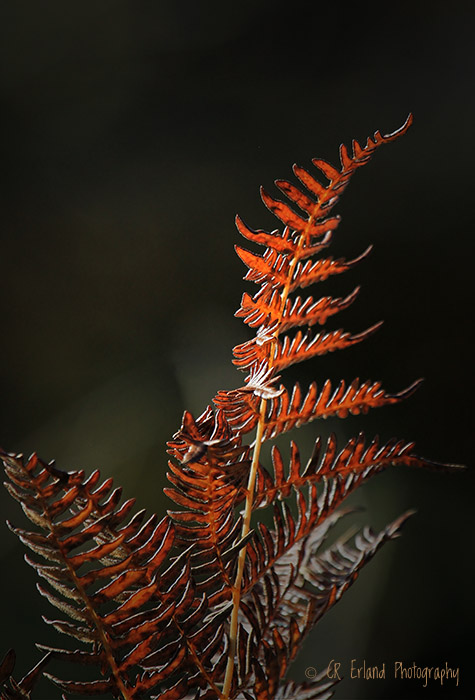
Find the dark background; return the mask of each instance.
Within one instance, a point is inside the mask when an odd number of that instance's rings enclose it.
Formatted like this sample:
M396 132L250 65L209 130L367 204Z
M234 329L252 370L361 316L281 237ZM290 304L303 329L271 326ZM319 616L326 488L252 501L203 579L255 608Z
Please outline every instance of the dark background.
M412 110L416 121L407 136L378 152L373 162L357 174L338 208L343 217L331 254L352 258L374 242L372 256L348 274L321 287L323 293L347 293L359 282L364 286L357 302L329 326L358 332L384 317L384 327L365 344L296 368L300 380L381 379L388 391L399 391L421 375L427 378L422 388L405 404L323 426L337 431L342 440L359 431L416 440L420 454L442 461L471 464L472 312L474 56L472 3L400 2L388 5L263 1L219 2L20 2L3 3L0 12L2 154L1 254L0 443L9 451L36 452L64 468L100 468L149 510L163 512L168 504L161 491L166 469L165 441L178 428L184 407L198 414L219 388L235 388L243 379L230 365L231 347L250 336L234 313L245 285L239 280L245 272L232 247L239 240L232 221L237 210L253 228L271 229L278 225L259 201L258 184L273 191L272 179L289 176L292 162L307 166L314 155L336 162L339 142L397 129ZM291 675L303 681L306 666L324 667L333 658L341 661L348 677L351 658L377 663L460 667L461 685L431 683L346 680L335 694L339 699L467 698L473 688L473 472L450 476L401 469L384 473L355 494L353 502L368 509L352 520L381 527L411 506L419 509L400 540L386 547L310 639ZM2 654L10 646L17 648L19 674L36 663L35 640L57 646L62 643L39 619L55 613L34 591L35 573L22 561L23 548L5 526L0 533ZM24 525L16 503L1 496L2 518ZM304 451L321 428L314 424L300 433ZM51 698L51 686L41 685L36 698Z

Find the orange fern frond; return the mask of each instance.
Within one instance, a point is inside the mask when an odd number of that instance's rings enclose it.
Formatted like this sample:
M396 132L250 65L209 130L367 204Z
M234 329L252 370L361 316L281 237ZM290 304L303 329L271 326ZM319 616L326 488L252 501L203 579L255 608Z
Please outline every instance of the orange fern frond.
M331 383L328 379L319 393L315 381L311 384L304 398L298 383L294 386L291 397L286 390L276 399L269 400L267 407L266 426L264 432L264 439L269 439L289 430L319 418L327 418L333 415L343 419L350 414L357 415L361 413L367 413L370 408L375 408L396 403L408 397L417 389L421 380L415 382L406 389L396 394L388 394L381 387L381 383L368 381L360 384L357 378L347 386L343 379L334 390Z
M291 261L288 255L283 255L271 249L267 249L262 257L238 246L234 246L237 254L250 270L243 279L259 283L269 282L275 287L281 287L287 285ZM333 275L340 274L350 269L369 255L373 246L369 246L361 255L349 262L342 259L324 258L314 261L308 260L304 264L300 261L294 269L289 286L289 292L293 291L298 287L306 287L317 282L324 281Z
M337 417L344 418L351 414L367 413L369 409L394 404L410 396L418 387L422 380L416 381L406 389L395 394L388 394L381 387L381 383L368 381L361 383L356 379L347 386L343 379L334 390L331 382L327 379L319 393L316 382L311 384L305 396L303 396L299 383L294 384L292 395L282 386L278 396L267 398L265 410L265 425L262 436L263 440L271 439L284 432L288 431L319 418ZM220 391L214 399L215 404L224 411L230 425L242 432L248 432L254 428L261 415L259 397L246 391L244 386L241 390Z
M258 472L254 508L260 508L288 497L295 491L315 483L324 482L326 478L345 479L344 487L347 493L359 485L361 480L390 466L403 466L423 468L443 472L460 470L460 465L439 463L419 457L413 453L414 443L393 439L381 445L378 436L374 437L366 448L365 435L361 432L357 438L351 438L343 448L339 450L335 434L331 433L324 446L319 436L316 440L311 458L303 468L299 450L295 442L291 440L291 451L289 467L286 473L280 450L275 445L272 449L272 457L273 477L261 464Z
M252 506L256 510L268 505L273 507L275 525L270 529L262 523L258 524L257 531L259 536L252 539L248 545L248 561L244 578L243 591L248 592L296 545L324 523L331 522L330 517L339 517L336 509L349 494L374 475L391 466L407 466L442 471L456 471L460 469L459 465L441 464L420 457L413 453L414 444L394 439L381 446L376 436L366 448L364 434L360 433L358 437L350 439L343 449L338 451L336 439L332 433L325 446L317 439L312 457L303 470L298 449L293 442L289 469L286 475L280 451L274 447L272 454L274 477L260 465L256 481L256 491ZM294 497L297 517L292 514L285 500L290 496Z
M381 327L382 322L380 322L360 333L353 335L341 329L327 332L320 332L313 336L308 332L303 333L299 329L293 338L285 335L282 339L262 336L259 332L256 337L237 346L233 350L234 358L233 362L239 369L248 370L258 363L263 362L268 355L267 343L274 342L274 351L272 365L275 371L280 371L294 364L331 352L349 347L366 339Z
M233 556L238 548L245 543L240 542L241 522L234 514L236 500L249 469L249 447L241 445L240 438L233 436L222 412L218 412L213 416L209 408L196 422L189 412L185 412L181 428L168 444L170 453L180 461L176 463L169 461L170 471L167 475L173 487L164 489L165 493L185 510L168 512L175 522L178 541L188 546L192 543L193 549L190 558L198 592L204 593L215 605L230 598L234 568Z
M167 562L175 537L171 520L166 517L160 521L155 515L144 522L144 511L140 511L125 524L135 503L132 498L120 505L121 489L113 489L112 478L99 485L100 474L96 469L87 480L83 471L63 472L33 456L25 462L21 457L1 454L8 478L7 489L21 504L26 515L44 534L11 527L24 544L49 562L45 564L26 558L49 586L38 585L39 593L71 620L44 620L57 630L93 647L89 652L41 647L54 658L97 665L107 677L95 681L79 682L49 677L66 692L107 693L133 699L148 690L176 682L177 669L185 667L193 655L194 647L202 644L206 608L197 596L186 554ZM207 634L220 630L219 618L208 624ZM138 667L143 670L136 678L129 674ZM202 656L200 662L203 671L208 659Z
M254 231L243 224L239 216L236 220L239 232L250 240L269 247L276 251L293 255L300 259L303 247L313 238L332 232L339 225L339 217L327 217L328 212L334 206L356 170L367 163L377 148L383 144L391 142L406 132L412 123L412 115L409 115L404 125L392 134L382 136L379 131L375 132L373 139L368 138L365 146L361 147L357 141L353 141L353 153L351 154L343 144L340 149L341 168L338 170L321 159L312 159L313 163L330 182L326 187L301 167L294 165L294 173L306 189L305 193L291 183L284 180L277 180L276 185L287 195L291 202L297 205L306 216L302 216L293 211L287 204L270 196L265 190L261 189L261 196L264 203L273 214L287 227L282 236L277 231L268 234L262 231ZM296 241L301 234L305 241L299 246Z
M47 623L86 646L71 650L38 645L45 656L20 682L13 677L15 654L9 651L0 665L0 695L3 700L30 700L33 684L42 672L66 693L109 696L130 700L329 700L336 682L321 674L308 683L287 682L286 673L310 630L356 580L362 568L387 541L397 538L410 513L404 514L376 535L367 528L353 538L326 545L329 530L351 510L339 508L352 491L391 465L457 471L458 465L436 463L416 455L413 441L366 439L362 432L339 447L334 433L326 441L317 436L311 458L304 464L297 446L292 440L288 467L278 447L271 448L271 468L260 451L264 442L317 419L342 418L400 402L414 392L421 380L396 393L387 393L377 381L312 382L305 393L297 382L291 390L280 384L280 372L297 363L360 343L377 330L380 322L355 335L343 330L310 330L351 305L359 288L344 297L304 298L293 293L350 269L369 254L371 246L354 260L319 256L329 245L341 219L330 213L355 171L369 161L376 149L405 133L413 120L411 114L400 129L384 137L379 131L362 146L354 140L351 151L341 145L338 169L318 158L311 162L328 181L326 185L297 164L293 170L301 185L278 179L275 184L290 202L282 202L261 189L263 203L284 225L283 231L252 230L237 216L235 225L246 240L265 247L262 256L236 245L237 254L248 268L245 279L260 286L253 296L245 292L237 313L256 335L233 349L234 365L248 374L239 388L219 391L198 419L185 410L181 425L168 444L168 486L164 491L175 505L162 520L141 510L133 515L134 499L121 502L122 492L96 470L87 478L83 471L64 472L37 459L1 453L10 494L19 501L34 530L9 526L34 555L27 560L44 582L37 589L63 616ZM90 665L97 670L93 681L61 680L43 670L53 661ZM258 518L264 508L272 508L272 525Z
M279 334L294 327L305 325L311 326L317 324L324 325L329 317L347 308L356 298L360 287L355 288L347 297L343 298L322 297L316 301L311 296L303 299L299 296L292 300L288 298L282 309L281 296L277 290L273 291L266 285L253 297L246 293L242 297L241 306L235 315L243 318L245 323L251 327L258 327L264 324L269 325L279 322Z

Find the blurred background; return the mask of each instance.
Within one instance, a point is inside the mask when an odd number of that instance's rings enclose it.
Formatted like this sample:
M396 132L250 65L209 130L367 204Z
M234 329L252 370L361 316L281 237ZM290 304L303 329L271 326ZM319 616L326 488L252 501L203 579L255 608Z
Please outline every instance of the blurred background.
M330 254L351 258L373 243L372 255L355 269L311 292L341 294L362 283L361 294L351 309L334 318L328 327L358 332L384 318L383 329L360 346L301 365L289 379L381 379L387 391L399 391L421 375L426 380L415 396L400 405L323 426L346 440L357 431L416 440L420 454L438 461L472 463L472 273L473 221L474 13L472 2L355 4L245 0L238 2L34 2L18 0L0 7L2 156L1 255L0 443L7 451L36 452L66 469L98 467L152 513L171 507L162 493L166 469L165 442L179 426L184 407L199 415L218 389L239 387L243 377L231 366L231 348L251 335L234 313L246 284L240 280L246 271L232 249L240 240L232 222L237 211L251 227L270 230L278 225L259 200L259 184L276 194L272 181L290 176L293 161L307 167L315 155L337 163L339 142L397 129L412 110L416 121L405 138L379 151L370 166L358 172L338 207L343 219ZM453 476L399 469L377 476L351 498L367 510L352 521L380 528L410 507L418 510L399 541L388 544L312 636L291 672L294 679L304 681L306 667L324 668L332 658L340 661L346 678L335 694L338 699L473 698L473 471ZM0 528L2 655L11 645L17 650L19 676L38 660L35 641L58 646L63 641L40 620L55 613L34 590L35 574L23 561L23 549L6 527ZM460 667L460 685L435 683L350 680L349 667L352 659L375 663ZM1 492L1 517L25 525L17 504ZM301 430L302 451L307 455L320 425ZM41 684L35 698L52 699L51 686Z

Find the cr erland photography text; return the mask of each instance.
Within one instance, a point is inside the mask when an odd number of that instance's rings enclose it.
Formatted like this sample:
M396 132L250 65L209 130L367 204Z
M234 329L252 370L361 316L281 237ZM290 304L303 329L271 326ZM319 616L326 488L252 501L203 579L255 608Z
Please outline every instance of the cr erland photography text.
M336 659L331 659L326 668L326 675L329 680L340 680L344 679L372 681L379 680L391 680L420 683L425 689L432 684L437 684L458 687L460 682L460 668L445 661L432 665L419 664L414 661L395 660L390 662L381 662L377 664L369 663L366 659L360 660L353 658L347 661ZM306 677L310 679L314 678L323 671L312 666L308 666L305 671Z

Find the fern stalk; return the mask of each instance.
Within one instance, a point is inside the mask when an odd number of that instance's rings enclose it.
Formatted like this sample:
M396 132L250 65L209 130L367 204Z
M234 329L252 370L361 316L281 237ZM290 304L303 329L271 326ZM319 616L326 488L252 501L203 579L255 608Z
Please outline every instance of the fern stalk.
M228 700L234 672L238 627L238 621L241 598L241 588L247 552L247 544L240 551L238 561L237 572L233 588L233 606L231 618L229 635L230 643L225 678L223 688L223 700ZM272 368L282 318L290 291L293 275L300 256L300 252L307 241L307 237L311 226L317 218L322 206L327 198L322 197L316 204L309 218L306 226L300 235L295 253L290 264L286 282L281 295L279 320L273 333L268 356L268 367ZM247 488L245 509L241 536L243 540L249 533L253 507L255 483L266 422L267 399L262 398L260 404L260 412Z

